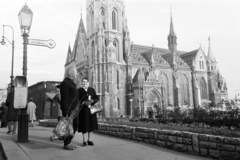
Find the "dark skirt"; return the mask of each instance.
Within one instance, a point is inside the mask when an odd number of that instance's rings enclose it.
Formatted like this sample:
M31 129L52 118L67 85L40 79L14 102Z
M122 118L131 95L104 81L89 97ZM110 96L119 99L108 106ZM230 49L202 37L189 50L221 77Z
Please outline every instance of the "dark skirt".
M90 110L91 109L87 107L89 106L83 106L83 107L79 114L79 121L78 132L86 133L87 132L91 132L98 129L97 117L96 114L91 114Z

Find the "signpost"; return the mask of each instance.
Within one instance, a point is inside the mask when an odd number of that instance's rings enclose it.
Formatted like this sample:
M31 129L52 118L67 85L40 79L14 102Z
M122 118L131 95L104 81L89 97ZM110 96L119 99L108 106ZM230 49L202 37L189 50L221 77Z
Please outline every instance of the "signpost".
M44 46L50 48L51 49L55 47L56 45L55 41L50 39L49 40L45 40L33 39L28 39L28 45L29 45Z

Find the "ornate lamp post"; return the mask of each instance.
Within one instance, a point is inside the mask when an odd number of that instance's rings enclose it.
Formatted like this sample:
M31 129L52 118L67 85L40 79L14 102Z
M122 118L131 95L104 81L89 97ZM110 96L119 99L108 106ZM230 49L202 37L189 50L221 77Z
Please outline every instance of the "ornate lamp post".
M9 90L12 90L13 82L13 78L14 78L13 74L14 62L14 32L13 28L9 25L3 25L3 32L2 41L0 42L3 46L4 45L6 44L5 39L12 45L12 58L11 73L11 77L10 75L11 81L11 89ZM12 30L12 42L9 41L4 35L4 27L10 27Z
M23 77L24 75L27 79L27 50L28 38L31 26L33 14L26 4L25 4L20 11L18 15L20 27L21 29L23 40ZM28 114L26 113L26 109L23 109L21 114L18 117L18 124L19 122L18 129L18 142L28 142Z
M25 4L21 10L20 11L18 15L20 27L21 29L23 40L23 76L27 76L27 47L29 34L31 26L33 16L33 12L29 9L27 5Z

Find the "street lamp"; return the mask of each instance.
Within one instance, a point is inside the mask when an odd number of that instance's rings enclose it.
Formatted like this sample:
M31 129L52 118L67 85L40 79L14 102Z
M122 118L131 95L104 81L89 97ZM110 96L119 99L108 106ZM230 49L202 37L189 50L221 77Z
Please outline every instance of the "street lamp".
M12 85L13 87L13 80L14 76L13 75L14 61L14 32L13 28L9 25L3 25L3 32L2 41L0 42L3 46L4 45L6 44L5 39L12 45L12 57L11 72L11 77L10 75L11 83L11 89L10 90L14 89L13 88ZM10 27L12 30L12 42L9 41L4 35L4 27Z
M27 79L27 49L28 39L32 21L33 14L26 4L25 4L20 11L18 15L20 27L22 33L23 41L23 77L24 75ZM29 142L28 137L28 114L26 113L26 109L22 109L21 112L22 113L18 115L18 123L19 121L18 130L18 142Z
M27 76L27 47L29 34L31 26L33 16L33 12L29 9L27 5L25 4L21 10L20 11L18 15L20 27L21 29L23 40L23 76Z

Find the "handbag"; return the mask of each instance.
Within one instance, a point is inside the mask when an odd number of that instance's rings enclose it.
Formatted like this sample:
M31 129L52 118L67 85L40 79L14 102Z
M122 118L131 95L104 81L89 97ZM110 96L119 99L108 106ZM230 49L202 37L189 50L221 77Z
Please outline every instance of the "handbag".
M93 114L98 113L103 111L103 107L98 103L96 103L90 107L91 114Z

